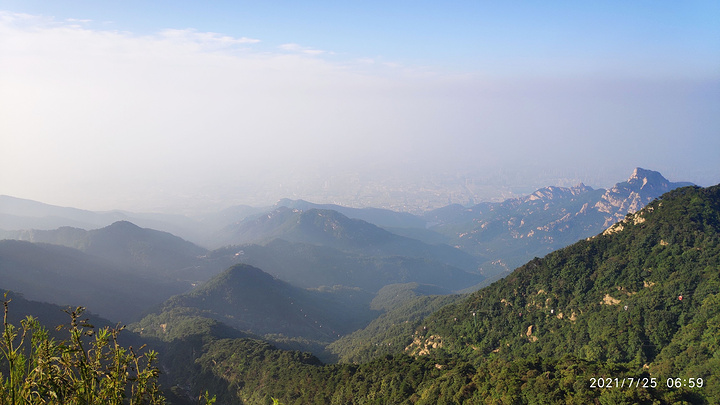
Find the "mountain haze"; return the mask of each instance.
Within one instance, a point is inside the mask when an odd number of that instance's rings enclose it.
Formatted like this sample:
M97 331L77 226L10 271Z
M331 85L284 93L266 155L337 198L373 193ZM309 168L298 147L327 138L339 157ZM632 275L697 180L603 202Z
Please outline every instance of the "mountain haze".
M192 403L206 388L218 395L219 403L267 403L272 396L285 404L330 403L356 404L369 402L429 404L454 403L610 403L617 404L716 403L720 398L718 329L720 312L720 187L677 187L657 173L637 169L629 179L606 191L585 186L544 188L526 197L464 208L453 206L432 213L431 231L441 232L466 250L527 254L574 236L578 240L568 246L529 261L503 279L468 295L442 295L456 290L452 283L472 283L473 274L449 263L469 257L457 248L420 242L332 210L281 207L228 226L224 235L254 242L208 251L174 236L121 221L92 231L66 227L51 231L20 231L34 241L0 240L0 285L31 297L64 305L85 305L104 316L122 319L144 312L148 315L130 328L160 350L164 383L174 404ZM608 376L623 381L654 377L658 387L590 388L591 380ZM192 274L210 279L187 292ZM310 289L282 281L283 277L305 287L321 284L334 286ZM685 387L668 387L676 378L684 379ZM672 189L648 204L650 197L665 189ZM40 243L41 238L71 247ZM284 349L311 350L315 355ZM687 386L700 380L703 388Z
M144 273L163 275L194 265L198 257L206 254L207 250L168 233L140 227L128 221L118 221L106 227L88 231L78 228L64 227L54 230L36 230L18 231L8 234L19 240L34 242L47 243L75 248L91 255L102 258L119 267Z
M439 261L424 258L400 256L378 257L343 251L330 247L297 242L291 242L281 239L275 239L263 245L251 244L218 249L209 254L208 258L235 256L236 261L252 265L294 285L306 288L340 285L358 287L371 292L376 292L388 284L415 282L436 285L448 291L460 290L479 283L483 279L481 275L463 270Z
M264 244L278 237L293 242L318 244L366 255L395 255L418 258L417 251L427 252L419 256L470 271L480 271L489 278L484 283L503 276L526 261L595 234L643 206L664 192L689 183L672 183L657 172L637 167L628 179L607 190L597 189L581 184L574 187L544 187L527 196L496 203L482 203L467 207L451 205L428 212L421 216L372 208L356 209L333 204L316 204L301 200L282 199L273 207L233 206L221 211L190 217L167 215L118 212L92 212L54 206L0 195L0 237L16 238L17 230L52 229L63 226L88 229L107 226L118 221L130 221L141 226L169 232L206 247L217 248L222 246L252 243ZM404 241L405 247L397 251L399 239L392 241L378 229L370 229L369 223L402 237L425 243ZM458 253L438 248L443 245L453 246L475 258L458 257ZM323 219L317 218L317 212L340 212L340 217L330 213ZM225 266L208 270L207 275L217 274ZM184 278L202 280L208 277L194 277L190 274ZM351 224L352 220L363 220L365 225ZM370 246L373 239L382 246ZM298 227L302 218L306 227Z
M383 228L416 228L425 226L425 221L418 216L409 213L369 207L365 208L356 208L346 207L335 204L316 204L301 200L282 199L276 205L276 207L286 207L306 211L311 209L330 210L338 212L350 218L362 220Z
M0 230L6 231L35 229L40 230L51 230L63 227L73 227L87 230L105 227L119 221L128 221L144 227L162 230L178 235L189 240L201 240L201 234L198 230L199 224L196 220L182 215L154 213L136 213L118 210L110 211L91 211L68 207L62 207L0 194Z
M187 284L173 282L154 277L146 276L120 268L100 258L86 254L78 250L58 245L29 243L25 241L3 240L0 244L0 288L21 293L28 299L62 305L89 307L94 312L108 319L127 322L173 295L187 290Z
M293 242L299 242L331 247L339 250L372 256L394 256L417 257L435 260L466 270L473 271L477 269L477 259L466 253L446 245L430 245L414 239L397 235L367 222L356 219L351 219L335 211L312 209L305 211L281 207L265 215L226 228L225 244L266 243L277 238Z

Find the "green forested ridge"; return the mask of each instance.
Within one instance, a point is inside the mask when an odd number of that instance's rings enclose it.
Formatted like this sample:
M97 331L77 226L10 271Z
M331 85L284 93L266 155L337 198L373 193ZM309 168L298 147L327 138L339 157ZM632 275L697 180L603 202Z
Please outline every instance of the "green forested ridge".
M692 392L718 400L720 384L717 373L719 356L717 340L717 302L720 289L720 186L703 189L691 187L672 191L603 234L534 260L517 270L505 279L474 294L463 302L443 308L426 320L413 349L416 353L430 342L441 342L442 347L432 350L441 355L452 354L481 364L491 359L514 362L519 358L559 359L568 355L599 365L618 365L637 375L646 372L664 385L667 378L703 378L705 386ZM685 390L674 390L672 394L677 395Z
M436 334L445 337L446 344L466 350L490 353L497 349L501 355L509 343L517 346L510 351L554 355L571 352L591 360L644 363L654 359L682 326L692 322L704 300L718 293L718 265L720 261L718 187L707 189L684 188L669 194L595 238L582 241L524 265L505 279L473 295L467 300L454 306L445 307L428 319L428 331L425 335ZM568 339L559 342L560 334Z
M406 284L399 286L389 286L383 289L388 293L396 292L398 303L394 303L386 299L380 300L374 299L372 304L380 306L387 311L374 320L366 327L343 337L328 345L328 350L338 357L338 361L343 362L362 363L389 354L401 352L413 341L413 334L423 318L444 306L462 299L461 295L436 295L432 296L410 295Z

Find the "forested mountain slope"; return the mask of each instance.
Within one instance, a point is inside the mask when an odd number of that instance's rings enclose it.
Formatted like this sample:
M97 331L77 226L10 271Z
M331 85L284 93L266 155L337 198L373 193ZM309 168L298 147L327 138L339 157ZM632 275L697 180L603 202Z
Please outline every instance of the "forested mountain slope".
M474 294L465 301L444 308L428 318L407 351L417 355L423 352L453 353L471 361L494 358L510 361L520 358L558 359L568 355L597 364L620 364L639 373L649 368L650 375L664 380L671 377L703 378L707 384L701 392L720 398L720 379L714 371L719 369L720 308L718 304L720 289L720 186L703 189L691 187L674 190L598 236L529 262L504 279Z
M364 328L342 337L328 345L327 349L336 356L339 362L346 363L361 363L376 359L383 356L400 352L409 344L417 327L422 324L423 319L444 306L461 300L464 296L458 295L429 295L423 291L425 286L420 286L415 283L390 285L383 288L371 303L373 309L382 309L386 311Z

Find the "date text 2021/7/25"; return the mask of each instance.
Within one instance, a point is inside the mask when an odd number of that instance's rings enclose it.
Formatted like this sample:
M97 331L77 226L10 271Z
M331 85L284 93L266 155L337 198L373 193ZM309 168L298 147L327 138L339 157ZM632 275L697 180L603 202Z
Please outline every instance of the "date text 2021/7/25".
M592 377L590 380L590 388L656 388L658 385L658 378L652 377L646 377L636 378L632 377L614 378L607 377L603 378ZM671 388L680 388L684 387L691 388L701 388L704 384L704 380L701 378L667 378L665 382L666 387Z

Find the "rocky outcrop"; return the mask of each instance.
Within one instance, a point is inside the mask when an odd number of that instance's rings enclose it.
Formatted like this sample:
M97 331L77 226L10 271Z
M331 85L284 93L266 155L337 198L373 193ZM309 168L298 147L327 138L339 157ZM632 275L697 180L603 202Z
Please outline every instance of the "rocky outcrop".
M622 227L608 228L624 219L627 214L635 213L656 198L673 189L693 184L670 182L658 172L637 167L626 181L618 183L610 189L594 189L581 183L573 187L544 187L525 197L510 199L500 203L484 203L460 210L456 208L454 214L446 210L429 213L425 218L434 225L430 228L453 239L451 244L469 252L486 257L489 262L482 264L483 272L492 267L499 272L506 271L493 263L505 263L510 270L535 256L543 256L551 251L568 245L578 240L594 236L608 229L609 233L620 231Z
M693 185L692 183L682 182L678 183L670 182L658 172L640 168L636 168L626 182L619 183L604 193L599 201L594 206L597 211L606 214L603 226L607 227L623 219L626 214L635 212L639 210L656 198L667 192L679 187Z

